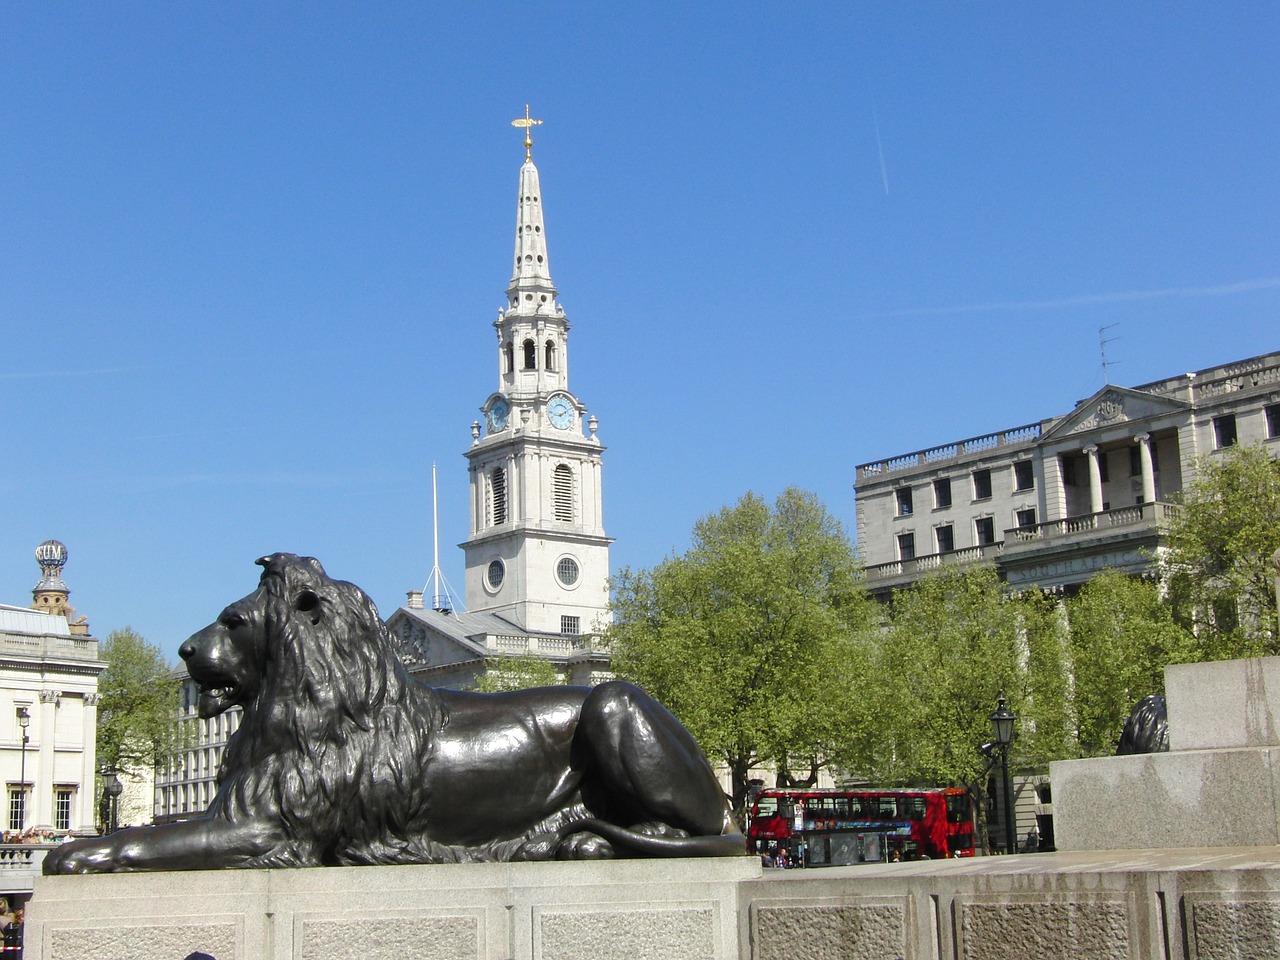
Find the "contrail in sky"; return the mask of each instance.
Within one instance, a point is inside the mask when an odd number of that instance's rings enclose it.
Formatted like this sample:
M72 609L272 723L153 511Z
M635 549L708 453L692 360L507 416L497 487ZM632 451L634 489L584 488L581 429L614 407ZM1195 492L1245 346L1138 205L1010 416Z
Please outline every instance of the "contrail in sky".
M1225 296L1262 290L1280 288L1280 277L1265 277L1231 284L1201 287L1180 287L1135 291L1117 291L1098 294L1079 295L1051 300L1005 301L934 307L908 308L866 313L862 316L924 316L1020 310L1055 309L1085 305L1182 297L1208 297Z
M874 127L883 186L886 197L890 194L890 191L880 129L878 122L878 114L875 103L874 97L871 102Z

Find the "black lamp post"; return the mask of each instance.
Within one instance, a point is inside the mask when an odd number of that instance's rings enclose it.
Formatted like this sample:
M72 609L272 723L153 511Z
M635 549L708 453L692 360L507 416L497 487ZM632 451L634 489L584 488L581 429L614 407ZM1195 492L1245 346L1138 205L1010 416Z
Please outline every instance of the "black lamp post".
M1006 853L1016 853L1016 827L1015 822L1013 792L1008 760L1008 750L1014 735L1014 726L1017 716L1007 708L1006 699L1001 691L996 709L989 717L992 727L994 745L1000 752L1003 779L1004 801L1004 814L1006 838Z
M25 776L25 756L29 740L28 730L30 723L30 715L27 706L18 706L17 711L17 718L21 731L21 753L20 780L19 787L21 819L18 829L25 829L27 792Z
M104 792L108 799L108 833L114 833L118 828L118 799L123 790L123 785L114 769L104 766L100 772L104 785Z

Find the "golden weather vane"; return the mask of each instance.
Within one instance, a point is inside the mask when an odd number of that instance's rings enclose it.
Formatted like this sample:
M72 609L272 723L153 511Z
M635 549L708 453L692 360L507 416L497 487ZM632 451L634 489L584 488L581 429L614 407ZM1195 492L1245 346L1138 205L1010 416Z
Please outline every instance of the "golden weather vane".
M532 145L531 130L533 126L542 124L543 120L530 118L529 104L526 104L526 112L524 117L511 121L512 126L519 128L523 128L525 132L524 144L526 151L526 161L531 160L531 149Z

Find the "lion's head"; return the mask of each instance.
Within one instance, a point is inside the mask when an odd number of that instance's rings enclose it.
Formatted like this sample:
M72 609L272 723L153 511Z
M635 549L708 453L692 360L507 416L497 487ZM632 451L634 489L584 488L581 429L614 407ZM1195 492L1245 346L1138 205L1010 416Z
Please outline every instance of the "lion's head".
M264 568L257 590L226 607L214 622L188 639L178 651L200 691L199 714L208 719L236 704L247 710L262 697L292 699L302 695L327 707L339 704L375 707L385 697L388 680L387 663L397 663L389 637L370 598L354 584L330 579L316 559L278 552L255 561Z

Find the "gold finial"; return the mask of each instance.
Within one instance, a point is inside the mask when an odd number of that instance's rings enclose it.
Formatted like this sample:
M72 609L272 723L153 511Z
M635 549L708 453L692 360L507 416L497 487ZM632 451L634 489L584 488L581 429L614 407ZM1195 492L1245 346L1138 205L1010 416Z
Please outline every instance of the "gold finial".
M526 151L526 161L531 160L531 149L532 145L531 132L532 126L539 125L544 121L537 119L532 119L530 116L529 104L526 104L526 112L524 117L511 121L512 126L519 128L524 128L525 132L524 144Z

